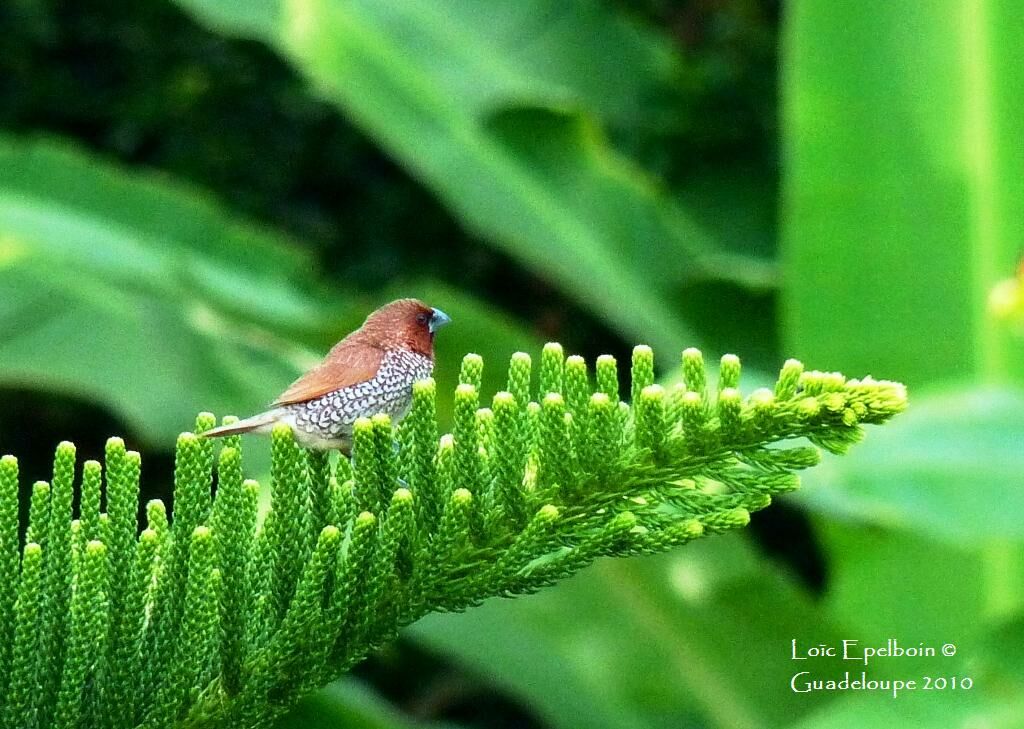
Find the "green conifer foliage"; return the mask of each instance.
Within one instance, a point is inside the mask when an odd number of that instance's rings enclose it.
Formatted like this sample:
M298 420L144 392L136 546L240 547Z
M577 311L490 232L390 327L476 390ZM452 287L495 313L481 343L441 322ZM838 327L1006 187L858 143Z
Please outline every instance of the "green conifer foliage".
M10 676L15 625L15 607L18 595L20 562L19 538L18 471L18 461L12 456L4 456L0 461L0 699L5 697ZM4 726L4 711L0 708L0 727Z
M102 542L94 540L87 543L81 559L77 563L74 578L74 592L71 599L66 658L62 667L62 676L52 724L56 729L70 729L83 725L88 717L85 712L90 708L83 699L86 685L94 678L94 674L106 656L108 645L107 627L111 619L109 595L112 584L108 579L109 559L108 549ZM43 706L40 713L44 716L49 715L48 707Z
M68 442L63 442L57 446L54 460L50 511L47 525L45 578L46 586L45 602L49 612L43 637L45 650L43 659L46 663L57 666L63 665L66 646L63 639L72 592L73 568L72 539L68 526L72 517L73 487L76 458L76 447ZM44 712L40 718L43 724L50 718L46 712L50 704L49 698L58 690L59 675L55 670L46 675L47 681L42 687Z
M356 422L352 460L302 450L284 425L272 431L271 506L258 523L258 483L244 479L240 437L217 442L200 436L216 421L206 413L177 442L173 520L159 500L148 503L142 534L136 521L141 463L118 437L108 441L103 465L89 460L81 467L79 513L73 513L76 455L72 443L58 446L51 481L33 486L25 547L19 548L18 464L12 456L0 457L0 728L266 727L305 693L332 680L428 611L461 611L489 597L526 594L582 569L597 557L653 553L749 523L750 514L798 485L797 471L817 464L820 448L839 454L863 437L862 425L883 423L906 407L901 384L804 370L798 361L787 361L774 388L740 393L740 361L724 356L712 394L701 353L690 348L682 356L683 383L668 390L656 383L651 348L636 347L631 360L630 404L620 401L617 362L600 356L591 378L584 360L551 343L541 352L537 391L531 388L531 357L521 353L511 357L506 390L482 401L482 359L469 354L460 369L452 433L439 436L433 380L415 384L411 409L396 433L384 414ZM784 444L801 437L819 447Z
M41 546L34 542L27 542L24 547L12 624L14 638L10 663L10 679L0 707L0 714L7 729L15 729L19 727L35 727L38 723L40 695L39 687L44 676L49 677L51 672L42 663L43 636L40 631L42 627L45 608L43 585L43 554Z

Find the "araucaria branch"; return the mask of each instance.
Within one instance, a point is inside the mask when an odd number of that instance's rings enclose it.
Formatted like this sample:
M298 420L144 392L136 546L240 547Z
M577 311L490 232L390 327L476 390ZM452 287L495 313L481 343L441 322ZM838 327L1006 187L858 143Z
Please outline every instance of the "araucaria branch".
M529 593L575 572L598 557L658 552L703 536L744 525L776 495L798 487L796 471L817 464L820 447L840 454L863 436L862 425L884 423L907 405L904 386L889 381L848 380L835 373L807 372L793 359L784 364L775 388L739 394L740 360L723 356L714 393L699 351L687 349L682 358L683 382L667 389L655 383L652 351L643 346L634 349L629 403L620 400L615 359L600 357L592 374L581 357L564 358L560 345L548 344L541 355L537 391L531 388L531 359L523 353L512 356L506 388L481 408L482 360L468 354L460 373L452 433L438 437L433 380L417 382L410 411L396 433L386 414L357 420L352 431L353 460L301 449L287 423L273 426L270 508L258 515L258 484L243 479L240 437L231 433L221 446L199 435L217 425L212 415L200 414L194 431L178 438L172 524L161 502L149 502L142 532L136 522L140 459L117 438L109 440L103 465L88 460L81 468L79 514L73 517L76 451L70 442L57 447L52 481L33 487L27 541L19 544L18 463L11 455L0 459L0 728L264 727L306 693L336 677L428 611L460 611L491 597ZM98 513L104 482L106 513Z

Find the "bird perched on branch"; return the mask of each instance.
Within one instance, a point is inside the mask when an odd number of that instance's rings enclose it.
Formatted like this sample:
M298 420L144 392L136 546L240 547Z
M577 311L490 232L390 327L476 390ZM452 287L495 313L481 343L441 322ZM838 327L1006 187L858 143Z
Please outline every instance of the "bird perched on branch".
M279 422L291 425L298 443L308 448L321 449L338 449L348 454L351 447L353 423L360 417L386 412L395 423L405 415L411 404L413 383L432 374L434 362L433 342L437 329L450 322L450 318L443 312L414 299L401 299L392 302L371 313L361 327L347 336L332 348L321 363L291 384L273 403L270 410L234 423L205 431L204 436L217 437L242 433L267 433Z

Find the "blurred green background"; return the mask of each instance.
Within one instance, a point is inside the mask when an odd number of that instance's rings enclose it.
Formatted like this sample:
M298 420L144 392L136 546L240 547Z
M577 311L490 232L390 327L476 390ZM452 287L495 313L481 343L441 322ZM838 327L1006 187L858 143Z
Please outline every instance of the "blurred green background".
M912 409L842 459L830 458L805 477L805 489L756 516L751 528L657 557L600 563L570 581L531 597L422 620L396 644L302 705L281 727L677 728L681 727L1024 727L1024 341L1017 266L1024 244L1024 22L1016 0L894 0L888 3L732 0L147 0L137 3L4 0L0 13L0 452L18 454L28 479L45 478L55 442L73 438L84 457L97 457L107 434L121 433L143 453L145 498L168 495L173 439L199 411L255 412L373 308L396 295L418 295L454 317L438 342L440 390L450 390L462 353L476 350L489 362L484 389L496 390L509 354L554 340L590 358L607 351L623 359L638 341L654 345L664 379L672 379L683 346L742 356L749 388L762 383L790 355L813 367L905 381ZM891 637L904 646L956 644L954 657L794 662L791 648L850 640L882 646ZM851 674L919 681L917 692L792 692L790 678L804 669L821 679ZM988 302L998 287L1011 298L996 314ZM250 470L261 471L261 445L252 440Z

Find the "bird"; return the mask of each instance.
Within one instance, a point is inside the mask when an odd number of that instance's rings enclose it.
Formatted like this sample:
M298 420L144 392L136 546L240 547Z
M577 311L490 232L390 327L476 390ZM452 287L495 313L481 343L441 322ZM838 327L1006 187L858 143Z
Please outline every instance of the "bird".
M339 450L346 455L350 455L354 422L359 418L385 412L397 424L411 407L414 382L431 377L434 364L434 340L437 330L451 321L449 315L416 299L406 298L390 302L370 314L360 328L346 336L331 349L320 363L296 380L263 412L236 422L207 430L203 436L216 437L246 433L269 433L279 422L290 426L299 445L312 450Z

